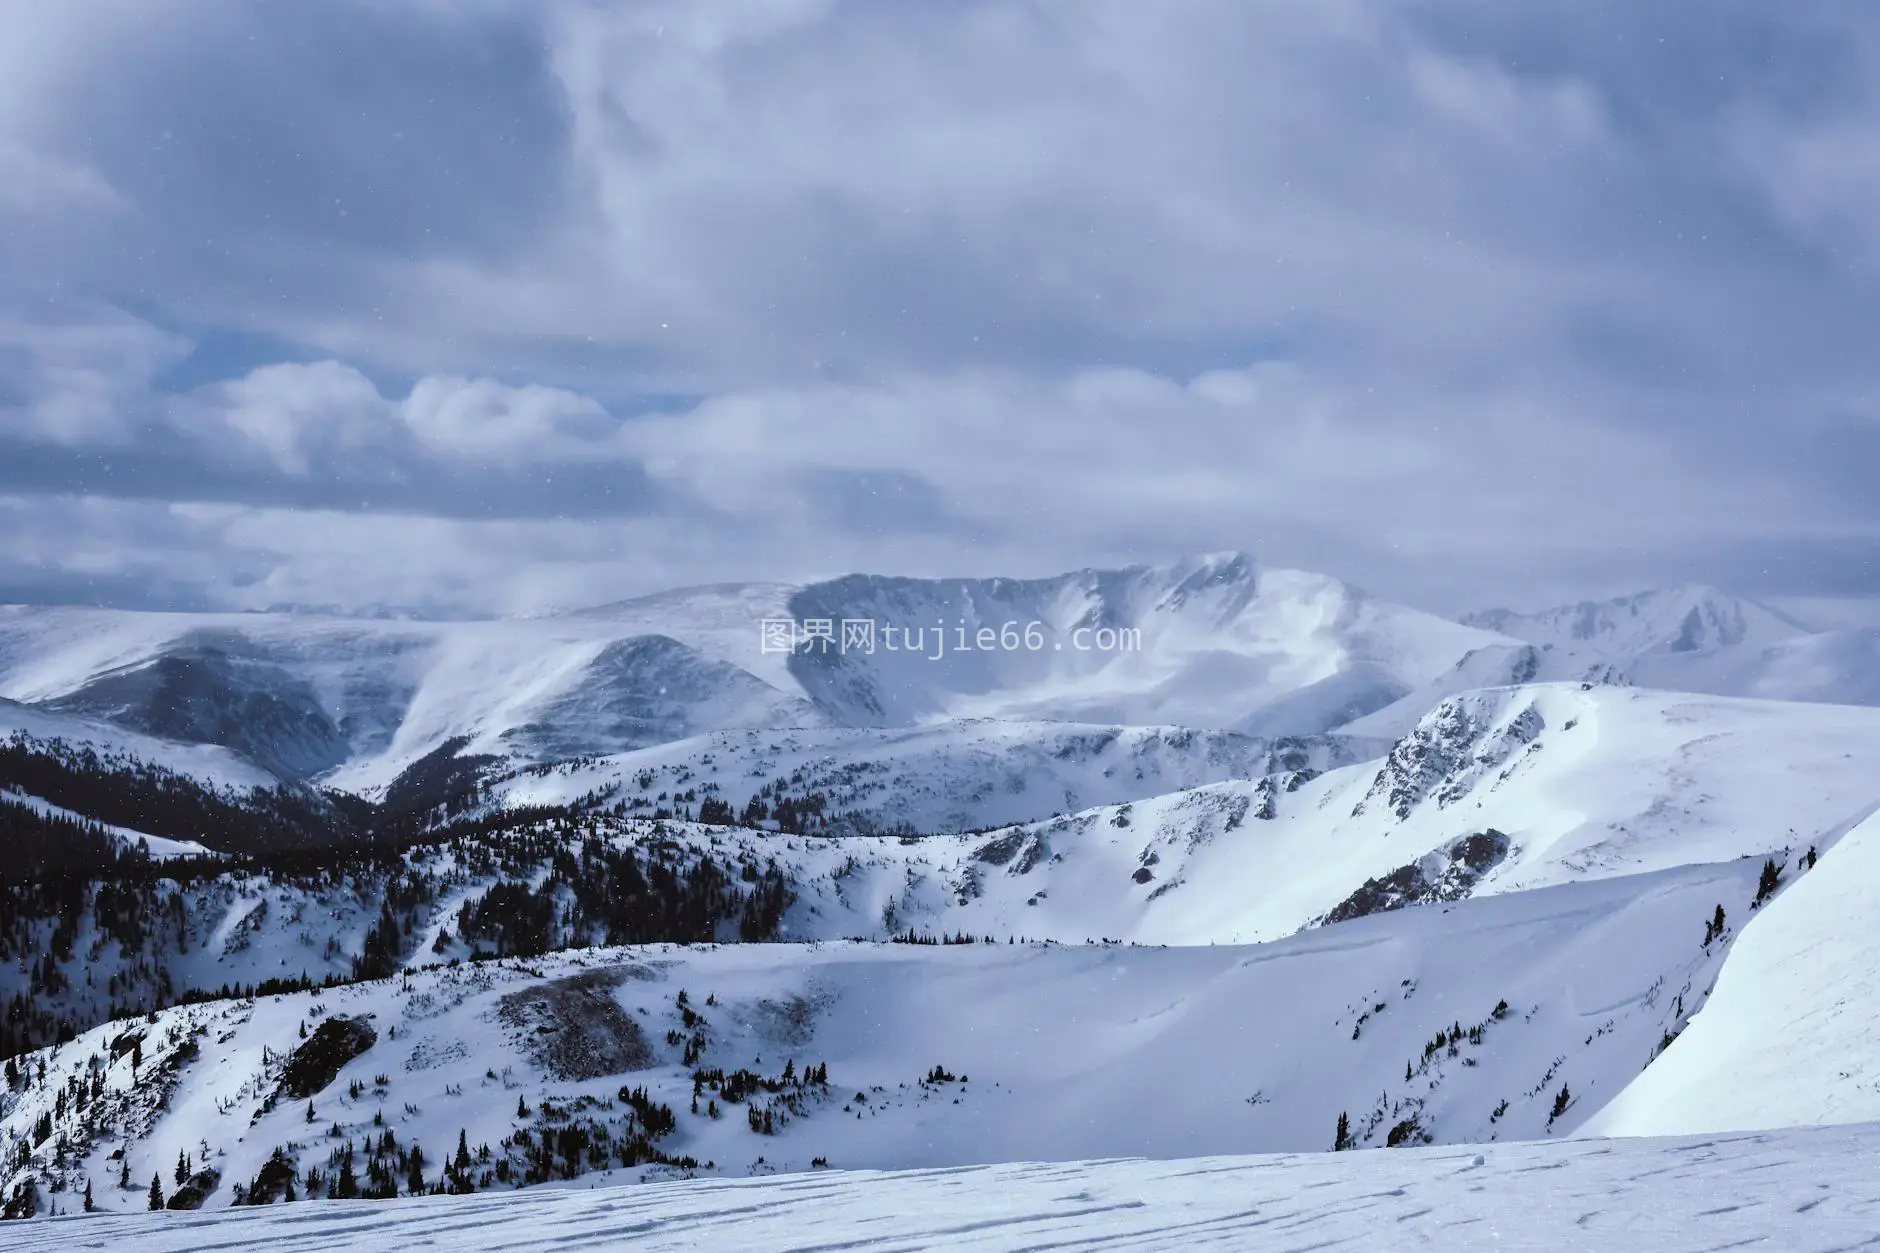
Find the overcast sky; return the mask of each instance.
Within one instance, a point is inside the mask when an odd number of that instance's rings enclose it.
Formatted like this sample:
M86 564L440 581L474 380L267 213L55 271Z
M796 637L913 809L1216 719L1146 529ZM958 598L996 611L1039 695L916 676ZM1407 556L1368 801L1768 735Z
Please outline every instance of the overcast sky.
M1440 610L1540 603L1698 580L1761 596L1880 594L1880 16L1868 0L1706 3L1102 0L726 0L612 5L452 0L264 5L203 0L0 0L0 599L157 606L404 605L436 612L517 612L608 600L682 583L843 573L1028 574L1225 549L1345 577L1379 594Z

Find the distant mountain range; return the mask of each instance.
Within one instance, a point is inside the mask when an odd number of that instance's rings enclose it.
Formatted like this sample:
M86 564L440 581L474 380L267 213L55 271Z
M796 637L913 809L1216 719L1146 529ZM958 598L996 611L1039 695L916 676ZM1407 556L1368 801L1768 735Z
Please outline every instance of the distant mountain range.
M1042 579L910 579L858 574L810 585L759 583L688 588L572 613L523 619L439 622L315 613L174 614L64 608L0 607L0 698L171 743L221 746L278 780L310 780L371 796L439 748L523 765L635 751L729 730L911 728L967 719L1232 731L1264 741L1331 734L1393 740L1443 697L1478 688L1554 680L1613 682L1713 694L1857 704L1880 704L1880 631L1815 632L1778 610L1705 587L1686 587L1529 613L1490 609L1455 622L1377 599L1327 576L1262 567L1246 554L1228 552L1162 565L1079 571ZM761 634L764 621L831 629L829 643L768 652ZM842 639L842 623L869 624L872 648Z

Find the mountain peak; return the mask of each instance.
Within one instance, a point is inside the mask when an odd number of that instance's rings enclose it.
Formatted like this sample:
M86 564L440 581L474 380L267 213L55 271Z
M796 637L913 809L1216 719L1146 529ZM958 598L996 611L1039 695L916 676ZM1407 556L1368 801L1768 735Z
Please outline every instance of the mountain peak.
M1603 657L1693 652L1745 644L1763 646L1810 632L1808 627L1781 611L1704 584L1693 583L1645 591L1601 601L1584 601L1529 613L1495 609L1464 615L1460 621L1548 648L1595 653Z

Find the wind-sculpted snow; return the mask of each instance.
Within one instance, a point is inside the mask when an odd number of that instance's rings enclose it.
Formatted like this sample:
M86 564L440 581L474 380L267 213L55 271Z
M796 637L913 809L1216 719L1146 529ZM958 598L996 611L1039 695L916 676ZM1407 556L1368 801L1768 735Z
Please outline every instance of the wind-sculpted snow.
M1871 1243L1880 1202L1880 1128L1866 1126L1721 1137L1405 1150L1383 1157L1371 1153L1009 1164L908 1172L828 1171L811 1175L329 1205L212 1213L77 1217L0 1229L0 1250L135 1248L153 1253L380 1253L387 1248L432 1246L476 1253L499 1250L692 1252L712 1248L761 1253L825 1249L888 1253L919 1249L975 1251L1189 1249L1345 1253L1428 1247L1455 1253L1712 1253L1748 1247L1795 1253L1839 1253Z
M1260 567L1245 554L1229 553L1157 567L1082 571L1046 579L897 579L858 575L804 587L789 602L795 619L858 620L920 634L921 648L806 651L791 658L791 671L809 694L838 720L849 725L898 726L939 719L989 717L1241 728L1269 735L1316 734L1380 707L1441 673L1468 649L1497 641L1496 636L1381 602L1326 577ZM972 646L983 630L995 646Z
M1373 599L1323 576L1258 568L1240 553L1158 566L1086 571L1046 579L910 580L858 575L803 587L760 584L685 589L574 614L511 620L450 622L345 619L311 614L160 614L62 608L0 607L0 697L76 712L179 742L222 745L280 777L311 778L374 796L411 763L452 740L524 765L624 751L720 729L792 726L890 727L974 717L1254 729L1266 737L1322 733L1437 677L1466 652L1500 637ZM879 642L874 652L766 652L763 621L867 621ZM976 647L939 654L943 625L947 641L971 637ZM924 630L923 647L910 652L900 631ZM977 647L982 626L999 643ZM904 647L887 647L891 628Z
M1809 869L1805 848L1779 860L1784 886L1773 901L1731 923L1743 927L1709 1004L1657 1063L1596 1118L1594 1125L1605 1135L1645 1135L1825 1123L1848 1123L1880 1119L1880 972L1875 959L1880 937L1880 814L1859 823L1840 841L1821 841L1818 864Z

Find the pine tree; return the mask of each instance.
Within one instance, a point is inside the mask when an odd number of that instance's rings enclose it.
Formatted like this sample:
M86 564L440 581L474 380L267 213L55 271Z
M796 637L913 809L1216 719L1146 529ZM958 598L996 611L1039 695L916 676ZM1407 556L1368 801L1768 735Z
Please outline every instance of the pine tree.
M123 1191L130 1191L132 1187L128 1155L126 1155L122 1162L119 1187Z
M84 1211L88 1213L96 1210L92 1181L88 1178L86 1183L83 1200Z
M1755 904L1760 904L1774 893L1780 885L1780 871L1772 858L1766 858L1759 880Z
M526 1119L530 1117L530 1110L525 1098L519 1095L518 1099L517 1116L518 1119Z
M159 1175L153 1175L148 1196L148 1210L153 1211L161 1211L164 1207L164 1198Z
M1341 1111L1337 1121L1335 1139L1333 1151L1346 1151L1353 1148L1348 1112Z
M1550 1116L1550 1122L1562 1116L1572 1101L1568 1085L1564 1084L1555 1098Z
M191 1174L186 1153L180 1149L175 1172L175 1183L180 1186L187 1182Z
M460 1174L467 1174L471 1167L471 1158L467 1143L467 1133L464 1129L460 1129L460 1138L453 1164L453 1170Z

